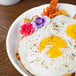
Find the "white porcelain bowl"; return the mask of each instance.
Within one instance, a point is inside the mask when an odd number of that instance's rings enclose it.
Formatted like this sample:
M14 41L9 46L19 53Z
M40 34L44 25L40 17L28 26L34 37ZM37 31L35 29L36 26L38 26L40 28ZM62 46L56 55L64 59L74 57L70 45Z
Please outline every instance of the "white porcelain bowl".
M12 5L17 3L21 0L0 0L0 5Z
M49 5L47 4L43 5L42 5L31 9L25 12L16 19L12 24L8 32L7 39L6 38L6 43L7 53L10 60L13 65L22 75L26 76L30 75L30 73L24 69L25 68L21 65L20 61L17 60L16 55L16 54L18 50L17 51L18 46L18 42L20 38L20 34L19 31L20 25L24 19L25 18L32 18L32 16L36 15L40 15L43 10L43 8L44 8ZM60 3L57 5L61 6L57 8L66 9L64 10L68 12L67 13L72 17L76 14L76 6L71 4L68 4Z

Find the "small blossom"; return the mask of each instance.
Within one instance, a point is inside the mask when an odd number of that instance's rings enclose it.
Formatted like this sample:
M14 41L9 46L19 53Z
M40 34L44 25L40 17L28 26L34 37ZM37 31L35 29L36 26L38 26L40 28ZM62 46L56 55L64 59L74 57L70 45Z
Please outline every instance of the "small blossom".
M33 26L35 29L36 30L41 27L48 24L50 22L50 18L46 16L41 16L43 17L35 17L33 21L31 22Z
M27 36L31 34L35 31L32 25L33 24L26 22L28 23L23 24L21 27L20 33L24 36Z

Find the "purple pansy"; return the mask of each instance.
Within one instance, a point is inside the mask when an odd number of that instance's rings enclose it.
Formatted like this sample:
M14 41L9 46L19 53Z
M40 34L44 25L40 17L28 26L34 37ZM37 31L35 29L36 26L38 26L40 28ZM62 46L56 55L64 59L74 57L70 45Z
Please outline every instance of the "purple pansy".
M43 26L45 22L45 19L40 17L35 18L35 21L34 21L37 27L38 28Z
M33 26L35 29L36 30L41 27L49 23L50 22L50 18L46 16L41 16L43 17L35 17L33 21L31 22Z

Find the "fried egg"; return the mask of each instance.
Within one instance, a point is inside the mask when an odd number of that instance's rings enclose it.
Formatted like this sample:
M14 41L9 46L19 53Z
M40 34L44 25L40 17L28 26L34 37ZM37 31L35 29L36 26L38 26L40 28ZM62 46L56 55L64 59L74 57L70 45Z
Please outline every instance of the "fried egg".
M40 30L35 31L33 34L23 38L23 39L19 41L19 48L18 48L21 61L24 66L28 71L37 76L62 76L64 74L72 73L76 71L76 28L75 30L76 26L76 20L72 19L72 18L61 15L59 15L52 19L51 20L50 18L51 22L41 28L38 29Z
M66 31L67 35L71 37L75 40L76 40L76 23L74 24L69 25L66 27Z

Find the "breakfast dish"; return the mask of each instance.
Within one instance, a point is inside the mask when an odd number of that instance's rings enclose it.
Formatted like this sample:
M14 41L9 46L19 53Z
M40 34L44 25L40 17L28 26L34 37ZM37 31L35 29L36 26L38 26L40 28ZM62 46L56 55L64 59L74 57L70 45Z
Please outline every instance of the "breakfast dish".
M25 18L24 19L24 23L20 26L20 30L21 38L18 45L19 45L17 54L16 55L17 57L28 71L34 75L39 76L69 76L71 74L76 71L76 17L75 19L76 15L74 17L70 17L69 13L67 13L64 9L60 9L60 7L58 4L57 6L58 0L52 0L49 6L48 6L42 11L40 16L38 15L33 16L31 19Z

